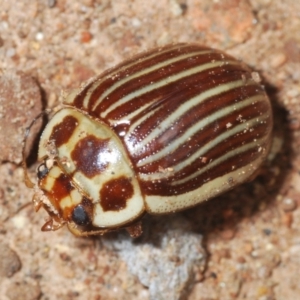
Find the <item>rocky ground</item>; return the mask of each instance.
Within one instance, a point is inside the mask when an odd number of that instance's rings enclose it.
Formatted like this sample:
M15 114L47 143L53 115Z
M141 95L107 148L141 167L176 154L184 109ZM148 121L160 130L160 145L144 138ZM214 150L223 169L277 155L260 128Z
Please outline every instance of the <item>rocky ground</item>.
M299 298L300 254L300 76L300 2L296 0L132 0L79 0L20 0L14 1L0 0L0 246L0 298L4 300L105 299L166 299L211 300L224 299L293 300ZM43 211L35 213L31 200L33 191L25 187L21 165L23 140L26 126L44 109L56 107L63 95L91 77L140 51L173 42L195 42L220 49L244 61L261 75L273 106L275 123L272 150L257 179L198 207L175 215L160 217L147 216L144 220L144 235L134 241L124 232L110 234L104 237L76 238L66 228L47 234L39 231L47 216ZM33 179L37 162L35 142L42 125L36 123L29 137L30 159L29 173Z

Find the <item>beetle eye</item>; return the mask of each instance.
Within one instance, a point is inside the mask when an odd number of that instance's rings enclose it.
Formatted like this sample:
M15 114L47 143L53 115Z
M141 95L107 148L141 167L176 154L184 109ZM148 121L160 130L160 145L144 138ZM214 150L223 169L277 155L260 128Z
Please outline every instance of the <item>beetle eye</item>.
M49 172L49 170L46 165L45 163L44 163L40 165L37 170L37 176L39 180L43 179Z
M87 225L91 222L90 221L88 214L82 205L77 205L73 210L72 214L72 218L73 222L77 224L78 225Z

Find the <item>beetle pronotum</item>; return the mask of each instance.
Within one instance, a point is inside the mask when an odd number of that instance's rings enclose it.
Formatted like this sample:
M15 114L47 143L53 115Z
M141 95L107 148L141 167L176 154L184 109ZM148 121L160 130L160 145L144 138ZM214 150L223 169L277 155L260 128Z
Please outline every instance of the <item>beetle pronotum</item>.
M272 127L272 112L270 103L262 86L254 80L250 69L239 61L220 51L193 44L174 44L140 54L105 72L89 82L83 87L70 93L64 100L62 109L56 112L45 128L40 140L38 158L42 162L37 171L38 180L35 201L37 208L44 207L50 216L50 220L44 225L43 230L54 230L66 224L75 235L99 234L122 227L134 229L134 225L144 213L159 214L175 212L196 205L252 178L266 156L270 143ZM137 231L132 231L133 236L141 233Z

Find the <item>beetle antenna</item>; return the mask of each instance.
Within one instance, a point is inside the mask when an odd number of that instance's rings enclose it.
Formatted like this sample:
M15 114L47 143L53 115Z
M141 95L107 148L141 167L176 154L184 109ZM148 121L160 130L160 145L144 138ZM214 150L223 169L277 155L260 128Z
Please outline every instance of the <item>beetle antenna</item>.
M25 184L28 188L32 188L36 185L30 180L32 179L29 178L25 152L26 150L27 139L29 135L30 131L32 127L37 121L38 120L45 115L48 115L51 111L50 109L46 109L35 117L31 123L25 130L25 135L23 140L22 157L22 166L24 173L24 180Z

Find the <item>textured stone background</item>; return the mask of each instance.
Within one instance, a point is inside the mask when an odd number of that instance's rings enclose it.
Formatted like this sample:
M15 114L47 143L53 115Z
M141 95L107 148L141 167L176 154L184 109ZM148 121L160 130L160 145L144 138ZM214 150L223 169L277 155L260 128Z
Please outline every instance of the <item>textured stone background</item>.
M79 0L0 0L0 248L0 282L1 300L38 299L167 299L210 300L225 299L293 300L299 298L300 288L298 281L300 274L300 115L300 2L296 0L131 0ZM154 46L183 41L195 42L222 49L247 63L261 74L274 107L275 125L272 153L256 180L198 207L173 216L144 218L145 233L140 239L133 241L123 232L90 239L75 238L65 229L51 233L41 233L40 228L47 217L43 211L35 213L31 204L32 191L25 187L20 166L22 141L26 127L41 110L57 106L61 96L84 81L136 53ZM35 152L32 146L30 174L34 178L35 166ZM31 133L30 139L34 141L35 135L39 130L39 123Z

